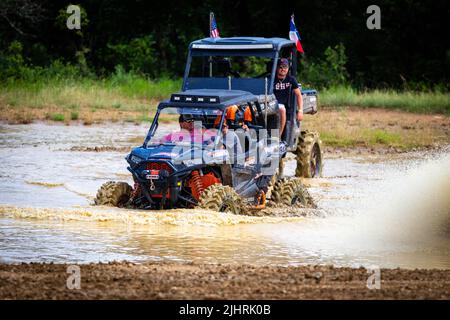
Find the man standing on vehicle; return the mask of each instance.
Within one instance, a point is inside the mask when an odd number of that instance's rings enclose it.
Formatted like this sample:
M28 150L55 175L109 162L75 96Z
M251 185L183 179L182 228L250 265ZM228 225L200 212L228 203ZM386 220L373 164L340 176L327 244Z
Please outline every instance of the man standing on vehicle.
M300 88L298 83L294 77L288 75L289 69L289 62L287 58L283 58L278 60L277 73L275 78L274 87L274 93L279 104L280 120L280 137L282 136L286 123L286 106L293 108L289 104L290 92L293 91L296 96L297 104L298 105L297 112L297 120L302 122L303 118L303 102Z

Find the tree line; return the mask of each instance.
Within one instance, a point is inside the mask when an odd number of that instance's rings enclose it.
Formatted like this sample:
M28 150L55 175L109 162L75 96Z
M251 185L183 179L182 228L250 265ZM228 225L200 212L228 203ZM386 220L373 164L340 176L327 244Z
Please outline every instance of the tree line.
M221 37L235 36L288 37L290 16L293 12L301 36L305 54L299 58L300 77L311 83L326 86L342 83L350 84L357 88L402 88L422 90L437 86L448 91L448 72L450 65L450 47L446 29L449 16L447 0L424 1L410 0L381 0L376 3L381 8L381 30L371 30L366 27L368 1L346 0L325 0L285 2L260 0L236 1L212 0L167 1L163 2L107 0L79 0L75 4L81 6L81 30L70 30L66 27L67 11L70 1L2 0L0 4L0 70L1 80L26 76L30 69L42 71L49 68L74 72L83 76L104 77L116 72L118 68L151 78L170 77L177 78L183 74L188 44L192 41L209 35L209 12L214 11Z

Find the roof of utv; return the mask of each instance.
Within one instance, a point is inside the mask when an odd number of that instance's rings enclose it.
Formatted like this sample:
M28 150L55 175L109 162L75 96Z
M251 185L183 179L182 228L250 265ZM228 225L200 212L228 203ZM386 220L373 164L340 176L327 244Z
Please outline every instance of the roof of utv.
M190 45L190 49L201 49L234 50L254 50L261 49L278 50L285 46L294 45L296 44L292 41L287 39L281 38L273 38L251 37L233 37L229 38L206 38L194 41Z
M172 94L171 98L163 101L158 106L158 110L167 107L187 107L214 108L224 110L230 105L244 103L258 100L257 96L245 91L237 90L200 89L189 90L183 91ZM209 99L214 99L214 103ZM187 96L190 100L186 100Z

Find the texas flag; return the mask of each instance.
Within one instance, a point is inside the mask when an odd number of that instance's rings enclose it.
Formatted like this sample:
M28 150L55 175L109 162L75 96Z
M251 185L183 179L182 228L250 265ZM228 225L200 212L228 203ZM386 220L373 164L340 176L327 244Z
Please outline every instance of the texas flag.
M290 25L290 29L289 36L290 40L292 40L296 42L297 51L301 53L304 53L300 40L301 40L300 36L296 28L294 20L294 15L292 15L291 18Z

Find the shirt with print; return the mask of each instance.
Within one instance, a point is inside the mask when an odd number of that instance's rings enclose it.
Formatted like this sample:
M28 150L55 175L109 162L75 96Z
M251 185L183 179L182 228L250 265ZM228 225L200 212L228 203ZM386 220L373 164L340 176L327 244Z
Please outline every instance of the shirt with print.
M275 79L274 88L274 93L276 98L280 104L288 105L289 95L290 92L295 89L299 88L299 85L294 77L288 75L282 80L281 80L277 78Z

